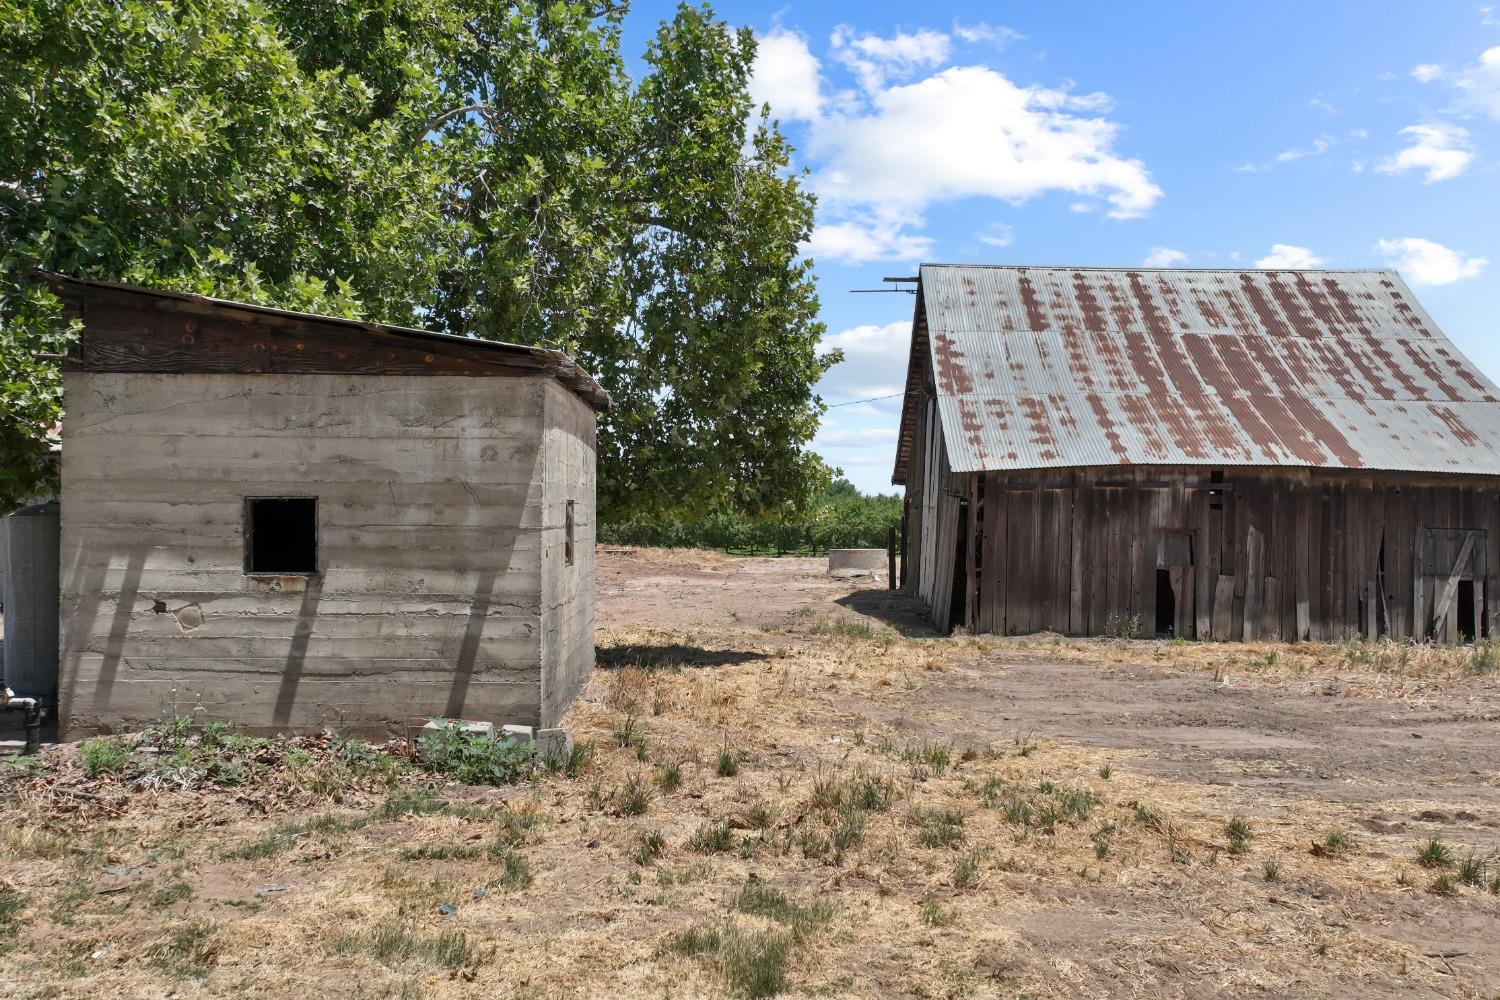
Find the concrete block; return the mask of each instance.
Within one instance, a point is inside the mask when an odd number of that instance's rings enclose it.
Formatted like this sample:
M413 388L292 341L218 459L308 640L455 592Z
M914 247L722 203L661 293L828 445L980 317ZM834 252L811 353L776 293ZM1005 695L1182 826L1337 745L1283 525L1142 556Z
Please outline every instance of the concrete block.
M424 730L435 731L443 727L457 723L464 732L474 733L489 739L495 739L495 727L492 722L482 721L471 721L452 719L434 719L429 720L423 727Z
M573 745L570 729L565 728L545 728L536 731L535 746L544 760L565 762L571 753Z
M881 570L887 568L888 556L887 550L876 548L849 548L847 549L830 549L828 555L828 571L831 573L842 570L864 570L868 571Z
M881 579L883 574L876 570L860 568L832 570L827 574L837 579L859 579L868 578L878 583Z
M508 724L501 727L501 736L510 738L518 742L525 743L533 742L534 736L534 731L532 726Z

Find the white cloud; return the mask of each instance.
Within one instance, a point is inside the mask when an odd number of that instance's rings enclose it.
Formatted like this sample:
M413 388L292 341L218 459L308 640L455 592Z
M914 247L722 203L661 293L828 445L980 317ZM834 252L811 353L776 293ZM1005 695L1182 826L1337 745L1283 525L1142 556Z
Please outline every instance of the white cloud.
M1179 266L1187 263L1189 258L1187 254L1179 250L1161 246L1153 247L1143 261L1143 266L1155 268L1165 268Z
M951 45L950 36L926 28L913 33L899 32L888 39L868 34L856 36L851 28L841 25L834 30L831 40L834 58L852 70L866 91L878 91L889 78L906 78L917 70L940 65L947 60Z
M1306 269L1319 267L1327 263L1324 259L1315 255L1311 249L1287 244L1278 243L1272 245L1269 254L1255 262L1255 267L1262 269Z
M994 223L975 234L977 239L984 244L995 247L1007 247L1014 241L1014 231L1012 227L1003 223Z
M820 61L811 53L804 38L790 31L778 30L757 39L757 53L748 91L756 104L770 104L773 117L784 121L813 120L819 117L824 103L821 93Z
M1453 124L1433 123L1405 127L1398 133L1408 137L1411 144L1376 166L1378 173L1401 174L1415 169L1425 171L1424 184L1453 178L1463 173L1474 159L1474 154L1469 147L1469 134L1466 129Z
M821 65L801 36L780 29L761 39L751 91L783 120L806 123L799 145L813 167L812 186L819 198L818 222L807 251L816 258L852 264L881 260L914 261L928 254L934 240L920 234L930 205L970 198L993 198L1016 204L1050 193L1070 194L1072 211L1103 210L1114 219L1144 216L1163 195L1143 162L1116 151L1122 126L1106 117L1112 101L1105 93L1075 93L1072 84L1021 86L988 66L948 66L954 39L997 42L1020 35L986 25L955 25L953 36L929 28L880 37L841 26L831 34L829 65ZM853 75L859 87L840 87L828 73L834 63ZM1006 234L995 231L979 237L992 245Z
M965 24L955 21L952 33L963 42L971 44L990 43L1002 48L1008 44L1027 38L1024 34L1005 26L992 26L986 23Z
M1392 259L1396 267L1418 285L1443 285L1479 275L1488 262L1486 258L1469 256L1432 241L1420 238L1408 237L1389 240L1382 239L1375 246L1377 252Z
M894 444L900 428L894 427L830 428L826 424L820 429L814 441L814 447L825 447L839 445L873 445Z
M910 347L911 321L907 319L883 325L861 325L824 338L819 349L825 353L836 348L843 351L844 359L824 375L819 385L819 393L834 402L844 399L865 399L903 393ZM883 400L877 405L886 410L900 405L901 399Z
M1455 83L1463 91L1466 105L1500 120L1500 46L1495 46L1482 53L1478 62L1464 69Z
M921 225L921 217L862 212L859 218L834 222L818 222L806 247L807 254L816 260L832 260L847 264L858 264L881 260L916 262L927 256L933 244L933 239L904 231L907 225Z
M1438 64L1420 64L1413 67L1409 75L1419 83L1429 83L1443 75L1443 67Z
M1278 164L1290 163L1308 157L1323 155L1337 143L1336 139L1326 133L1319 136L1307 147L1292 147L1277 154L1270 160L1264 163L1245 162L1233 168L1236 172L1256 173L1272 169Z
M918 213L930 202L977 196L1020 202L1055 190L1105 200L1112 217L1124 219L1144 215L1163 194L1140 160L1123 158L1113 151L1120 127L1104 118L1075 116L1067 111L1071 97L1066 91L1019 87L993 69L975 66L950 68L917 83L886 89L875 96L868 114L830 117L815 133L810 148L827 162L814 181L820 195L830 205L883 205Z
M1324 153L1335 144L1335 140L1325 135L1314 140L1311 148L1294 147L1277 154L1275 161L1279 163L1292 162L1310 156L1316 156Z

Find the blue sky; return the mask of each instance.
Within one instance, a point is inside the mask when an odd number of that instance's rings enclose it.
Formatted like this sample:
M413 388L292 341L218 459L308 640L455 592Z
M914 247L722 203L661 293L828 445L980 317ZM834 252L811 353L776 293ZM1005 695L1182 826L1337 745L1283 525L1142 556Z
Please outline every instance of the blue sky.
M1398 267L1446 333L1495 380L1500 374L1500 0L1450 3L881 3L715 4L722 17L753 28L761 39L754 93L771 104L819 196L819 227L807 252L815 260L828 339L847 354L819 388L830 405L901 391L912 297L849 294L927 262L1093 265ZM900 398L830 408L814 448L865 491L889 491ZM636 53L671 3L637 3L627 25L627 51Z

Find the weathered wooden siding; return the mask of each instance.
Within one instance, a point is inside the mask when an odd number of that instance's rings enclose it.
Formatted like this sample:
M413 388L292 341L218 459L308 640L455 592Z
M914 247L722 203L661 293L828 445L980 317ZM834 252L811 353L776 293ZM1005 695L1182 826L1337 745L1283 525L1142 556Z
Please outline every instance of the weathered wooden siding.
M1500 561L1500 486L1494 479L1239 468L1224 470L1219 484L1210 468L1083 468L1043 473L989 473L972 477L971 504L983 567L968 578L976 629L1013 635L1041 630L1093 636L1133 620L1138 637L1157 634L1157 571L1165 571L1174 602L1172 634L1205 639L1340 639L1357 636L1457 638L1459 624L1471 615L1475 631L1492 637L1498 628L1495 571ZM1469 605L1459 609L1460 591Z
M551 379L543 375L497 379L467 376L154 374L69 371L62 468L62 716L69 735L157 718L164 709L203 707L207 718L235 719L253 729L387 729L387 720L429 714L541 723L541 647L544 526L543 422ZM320 573L312 577L251 577L243 572L243 503L245 496L317 496Z
M909 569L905 583L906 591L915 595L932 609L935 626L944 630L950 627L949 615L963 497L970 477L954 475L948 467L941 426L930 393L925 393L920 405L919 426L911 461L918 474L908 488L909 518L907 549L903 556Z
M593 411L574 394L552 382L545 393L544 486L542 512L542 725L556 726L594 666L594 601L596 498L596 424ZM566 522L568 501L573 503L574 531L572 565L567 561Z

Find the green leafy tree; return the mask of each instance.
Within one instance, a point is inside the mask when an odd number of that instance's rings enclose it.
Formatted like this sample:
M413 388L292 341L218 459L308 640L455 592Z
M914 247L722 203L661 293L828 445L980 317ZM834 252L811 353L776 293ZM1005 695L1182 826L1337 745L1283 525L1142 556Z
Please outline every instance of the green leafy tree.
M817 355L817 303L808 264L796 255L812 224L812 200L790 168L787 143L747 96L755 40L728 28L705 7L681 6L648 46L642 79L632 82L619 49L623 7L565 3L381 0L0 0L0 387L8 423L0 434L0 503L22 494L44 469L42 433L59 411L55 368L35 356L59 350L55 303L26 282L34 267L561 348L576 354L617 400L600 425L601 505L621 512L703 511L720 502L753 514L806 506L827 475L807 449L821 411L812 387L834 357Z
M636 515L629 517L607 516L600 525L600 540L612 544L778 552L805 551L820 552L839 547L886 547L891 529L899 527L904 502L897 495L863 495L848 481L837 478L813 496L811 502L797 508L788 507L753 518L725 506L702 515Z
M239 0L163 3L98 0L0 0L0 370L6 426L0 434L0 504L13 503L34 491L46 472L44 433L59 415L60 389L55 365L36 357L65 347L56 302L29 280L34 267L346 316L371 315L397 322L416 319L420 301L410 293L435 281L434 250L443 246L437 151L411 143L411 127L399 111L381 118L373 113L375 94L362 78L333 69L304 70L266 8Z
M445 278L436 314L451 329L550 344L577 355L614 396L617 409L601 424L601 504L612 511L705 509L719 502L760 513L786 502L805 504L822 480L822 466L805 451L821 413L811 389L833 358L817 356L817 303L808 264L796 255L812 224L812 199L788 170L790 151L781 135L752 105L746 90L756 47L749 31L732 32L705 8L680 7L647 47L644 78L632 85L619 51L620 8L598 13L584 5L554 4L524 16L504 7L465 19L445 94L464 95L463 103L437 114L436 140L454 157L456 213L465 221L466 245Z

